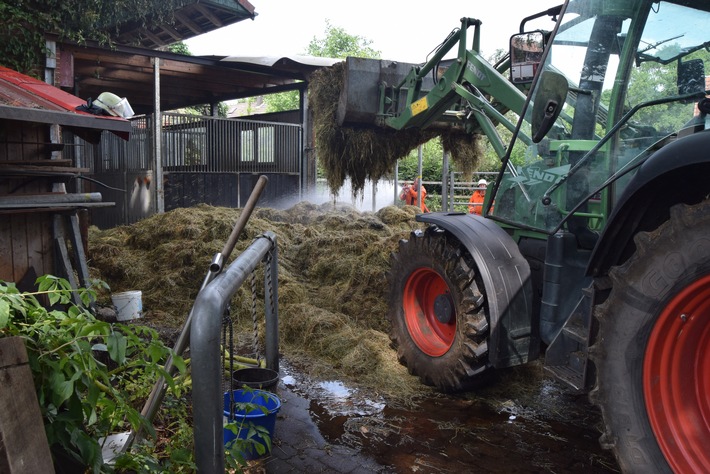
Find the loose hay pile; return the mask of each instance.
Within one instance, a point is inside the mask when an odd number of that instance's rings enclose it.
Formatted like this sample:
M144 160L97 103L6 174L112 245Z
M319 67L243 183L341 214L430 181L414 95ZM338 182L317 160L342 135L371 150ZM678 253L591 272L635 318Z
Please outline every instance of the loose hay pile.
M336 116L339 99L344 80L345 62L340 62L328 68L321 68L312 74L309 84L309 95L310 107L313 112L313 121L317 155L320 163L324 170L331 191L337 195L346 178L350 178L354 196L361 193L367 180L375 182L393 172L395 163L418 146L438 136L441 137L444 150L450 152L454 161L465 176L470 176L477 168L483 152L480 142L481 135L467 135L460 132L448 132L437 129L411 129L399 130L371 127L338 126Z
M347 205L315 205L303 202L287 210L256 208L232 254L231 261L265 231L273 231L277 236L279 251L279 327L282 353L292 360L307 360L311 376L343 378L394 398L405 399L425 389L397 361L395 351L389 346L387 312L387 289L386 273L389 268L389 256L401 238L407 238L411 229L422 227L414 219L417 208L388 206L375 213L362 213ZM169 340L178 334L193 303L213 255L221 251L241 210L201 205L193 208L178 209L143 220L135 224L102 231L92 227L89 238L89 262L93 275L107 282L113 292L139 289L143 292L144 317L141 322L155 328ZM248 337L251 325L251 294L246 284L232 303L232 314ZM259 298L258 312L263 334L263 293ZM260 274L256 281L264 281Z

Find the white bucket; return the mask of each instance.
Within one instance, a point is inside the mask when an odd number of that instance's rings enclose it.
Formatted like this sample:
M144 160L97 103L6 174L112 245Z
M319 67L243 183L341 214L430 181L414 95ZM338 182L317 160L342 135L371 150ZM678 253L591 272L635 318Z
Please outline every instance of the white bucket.
M142 295L141 291L128 291L126 292L113 294L111 297L113 304L117 312L117 321L125 321L140 318L142 317Z

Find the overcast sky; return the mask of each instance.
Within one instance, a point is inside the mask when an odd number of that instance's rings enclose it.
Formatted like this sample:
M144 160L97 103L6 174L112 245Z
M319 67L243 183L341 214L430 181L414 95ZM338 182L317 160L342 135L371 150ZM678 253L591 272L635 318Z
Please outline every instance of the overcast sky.
M281 56L304 54L310 41L315 37L321 39L325 37L326 19L334 27L342 28L349 34L363 37L372 41L371 48L381 51L381 58L414 63L425 62L428 53L441 43L454 28L459 27L461 17L472 17L482 21L481 38L482 55L487 59L498 49L507 49L508 38L517 31L523 18L561 3L562 0L432 0L423 1L401 0L359 0L355 2L344 2L336 0L250 0L258 15L254 20L246 20L185 41L193 55L255 56ZM538 27L552 29L553 23L546 19Z

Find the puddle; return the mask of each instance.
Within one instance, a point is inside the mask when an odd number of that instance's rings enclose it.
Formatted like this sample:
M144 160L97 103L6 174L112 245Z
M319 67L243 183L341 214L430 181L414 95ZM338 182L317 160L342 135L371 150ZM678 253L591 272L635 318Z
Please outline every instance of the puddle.
M566 473L613 473L619 470L611 454L599 448L597 426L600 422L599 414L584 396L576 396L568 393L553 381L544 377L539 366L517 368L505 375L512 375L509 379L503 378L487 389L460 395L435 395L422 399L413 409L388 406L385 400L370 397L340 381L334 380L315 382L301 379L290 368L281 381L308 400L310 413L323 437L330 443L358 449L394 472L458 473L474 470L491 473Z

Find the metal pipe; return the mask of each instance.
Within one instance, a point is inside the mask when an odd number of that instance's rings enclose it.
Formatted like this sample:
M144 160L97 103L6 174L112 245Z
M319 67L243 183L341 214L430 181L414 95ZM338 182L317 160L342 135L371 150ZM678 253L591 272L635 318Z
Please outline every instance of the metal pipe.
M95 192L93 193L58 193L36 194L20 194L0 196L0 205L5 204L36 204L59 203L71 203L102 202L102 197L101 193Z
M267 254L275 245L275 234L267 231L262 237L257 239L223 272L219 275L198 294L193 309L193 322L190 333L193 382L193 405L195 460L198 472L202 474L209 473L224 474L223 406L220 359L220 332L222 321L221 317L234 294Z
M279 362L278 343L279 339L278 328L278 249L275 235L274 237L273 248L271 256L270 267L266 269L264 274L265 310L265 347L266 367L279 373Z
M443 152L442 177L442 189L441 193L442 201L442 211L445 212L453 211L453 204L449 210L448 188L449 190L449 154L445 149Z
M398 159L395 163L394 174L394 196L393 201L394 205L398 205L399 200L398 183L399 164L399 160Z
M423 186L422 182L423 180L422 173L423 175L423 146L419 144L418 151L418 170L419 188L417 191L417 205L421 210L422 206L422 194L421 189Z

